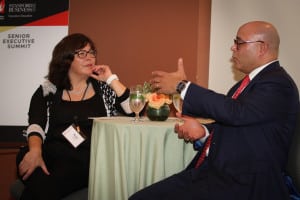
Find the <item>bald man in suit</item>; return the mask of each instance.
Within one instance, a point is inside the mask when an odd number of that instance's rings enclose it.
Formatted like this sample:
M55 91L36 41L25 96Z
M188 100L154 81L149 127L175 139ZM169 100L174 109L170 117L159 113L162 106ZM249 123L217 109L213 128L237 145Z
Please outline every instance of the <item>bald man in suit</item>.
M175 131L179 137L194 144L203 144L189 167L181 172L143 189L130 197L129 200L174 200L181 199L218 200L222 199L231 200L289 200L289 194L282 175L287 162L289 148L296 124L296 120L299 109L299 97L298 90L293 80L279 64L278 57L280 39L276 29L271 23L260 21L252 21L241 26L238 30L232 48L232 62L235 68L245 74L249 83L245 85L240 81L230 89L227 95L217 93L186 80L182 58L178 62L178 68L176 72L169 73L162 71L153 71L152 85L160 92L171 94L178 92L183 100L183 107L182 114L176 113L183 121L183 125L175 124ZM208 117L214 119L214 123L207 125L200 124L194 117ZM201 154L205 160L198 164Z

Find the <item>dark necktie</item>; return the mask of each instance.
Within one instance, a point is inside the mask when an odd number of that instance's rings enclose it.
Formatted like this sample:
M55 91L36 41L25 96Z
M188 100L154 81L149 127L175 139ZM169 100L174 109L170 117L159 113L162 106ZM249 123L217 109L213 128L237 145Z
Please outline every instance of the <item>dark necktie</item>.
M203 148L200 156L196 163L195 168L198 168L204 161L206 157L207 150L208 150L211 143L212 138L213 134L213 131L208 137ZM238 88L233 95L232 98L235 99L237 98L249 83L250 81L250 79L248 75L246 75L242 81L242 82Z

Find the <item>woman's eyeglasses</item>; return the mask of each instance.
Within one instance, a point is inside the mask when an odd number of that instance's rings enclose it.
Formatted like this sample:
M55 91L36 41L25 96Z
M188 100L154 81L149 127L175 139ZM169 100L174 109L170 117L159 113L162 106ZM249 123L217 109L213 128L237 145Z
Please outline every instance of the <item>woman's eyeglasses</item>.
M95 58L97 53L96 50L88 50L90 51L82 50L78 50L73 54L77 54L79 58L83 58L87 57L88 53L91 57Z

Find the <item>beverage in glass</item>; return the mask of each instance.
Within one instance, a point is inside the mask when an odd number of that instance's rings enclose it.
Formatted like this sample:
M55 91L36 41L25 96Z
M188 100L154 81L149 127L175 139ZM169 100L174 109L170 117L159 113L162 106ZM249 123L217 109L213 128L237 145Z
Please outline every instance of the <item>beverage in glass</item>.
M180 94L173 94L172 97L172 101L174 106L177 111L177 112L181 113L182 111L182 106L183 102L180 96Z
M130 95L129 104L131 109L135 114L134 122L135 121L140 121L140 119L139 114L144 107L146 102L144 95L139 87L133 87L131 88L130 89Z

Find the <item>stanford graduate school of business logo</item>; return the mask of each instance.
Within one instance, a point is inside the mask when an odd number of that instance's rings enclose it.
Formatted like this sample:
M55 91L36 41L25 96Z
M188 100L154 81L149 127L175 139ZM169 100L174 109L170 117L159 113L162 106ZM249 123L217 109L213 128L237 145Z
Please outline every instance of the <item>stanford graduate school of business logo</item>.
M2 16L5 12L5 0L0 0L0 14L2 14Z
M3 20L4 19L5 9L5 0L0 0L0 20Z

